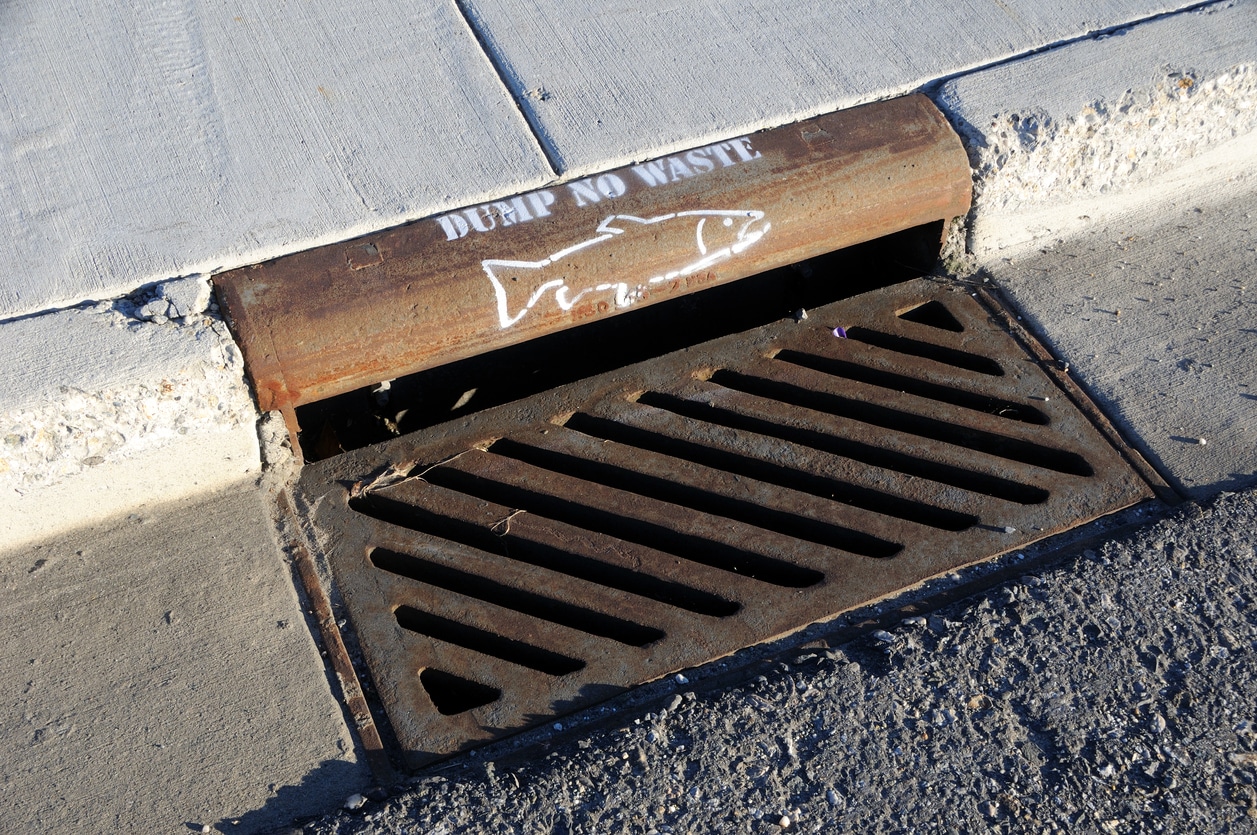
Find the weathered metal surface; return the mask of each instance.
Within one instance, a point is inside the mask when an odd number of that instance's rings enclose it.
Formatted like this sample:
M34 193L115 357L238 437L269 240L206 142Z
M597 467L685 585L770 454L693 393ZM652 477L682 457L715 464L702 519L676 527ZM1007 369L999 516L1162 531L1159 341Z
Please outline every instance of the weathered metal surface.
M729 337L306 467L297 493L318 532L391 721L413 764L420 764L605 698L625 688L784 634L956 568L1006 551L1151 496L1149 488L1048 376L964 289L921 279L809 311L809 318Z
M262 410L286 409L644 305L757 273L914 226L963 214L968 209L971 185L967 159L957 136L926 96L915 95L849 110L467 209L220 275L214 282L229 323L242 349Z

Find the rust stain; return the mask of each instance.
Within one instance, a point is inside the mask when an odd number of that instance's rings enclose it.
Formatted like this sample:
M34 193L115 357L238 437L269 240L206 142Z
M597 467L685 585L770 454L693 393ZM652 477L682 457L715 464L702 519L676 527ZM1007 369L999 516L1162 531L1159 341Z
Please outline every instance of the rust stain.
M959 139L927 97L915 95L827 115L804 123L738 138L422 220L353 241L318 248L217 276L215 285L263 409L296 406L684 294L967 211L972 187L967 159Z

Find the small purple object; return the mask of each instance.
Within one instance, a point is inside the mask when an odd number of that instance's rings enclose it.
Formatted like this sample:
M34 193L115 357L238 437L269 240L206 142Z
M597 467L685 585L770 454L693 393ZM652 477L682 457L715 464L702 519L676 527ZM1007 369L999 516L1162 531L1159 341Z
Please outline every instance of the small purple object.
M842 327L835 327L832 332L834 336L840 338L845 339L847 338L847 334L846 330Z

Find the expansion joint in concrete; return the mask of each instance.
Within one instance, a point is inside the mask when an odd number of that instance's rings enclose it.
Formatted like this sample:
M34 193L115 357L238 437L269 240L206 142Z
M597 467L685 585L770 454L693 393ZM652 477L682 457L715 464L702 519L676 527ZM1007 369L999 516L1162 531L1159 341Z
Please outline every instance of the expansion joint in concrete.
M522 80L499 50L495 48L492 37L483 21L473 10L469 9L466 0L452 0L456 9L504 87L510 95L520 115L526 123L539 149L555 176L561 176L567 168L553 140L541 124L538 114L526 103L527 99L545 100L548 95L544 89L527 90Z

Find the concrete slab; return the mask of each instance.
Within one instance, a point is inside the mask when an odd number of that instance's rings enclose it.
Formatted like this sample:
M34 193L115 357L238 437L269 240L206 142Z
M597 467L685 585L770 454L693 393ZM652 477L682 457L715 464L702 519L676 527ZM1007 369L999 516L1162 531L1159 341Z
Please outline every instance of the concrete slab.
M1008 252L1078 232L1102 216L1158 203L1168 192L1196 186L1203 178L1223 180L1232 173L1257 167L1257 1L1239 0L1170 16L955 79L942 86L935 98L965 140L975 172L975 199L968 232L968 247L979 256Z
M2 702L0 709L0 780L6 800L2 829L7 832L185 832L209 824L221 832L257 833L291 821L294 816L332 809L369 783L305 623L261 496L246 490L193 503L174 504L33 547L0 560L5 605L0 610Z
M4 3L0 16L0 215L7 233L0 237L0 318L122 294L151 281L239 266L427 215L437 210L543 184L552 175L524 120L453 3L420 4L375 0L346 5L329 0L282 4L249 2L227 6L199 0L108 7L78 0L63 4Z
M802 0L752 0L732 6L711 2L646 9L632 4L596 8L577 0L552 0L524 5L506 0L462 0L470 18L563 173L572 175L681 149L912 90L928 82L1097 31L1189 5L1168 0L1108 0L1085 4L1054 0L971 0L904 4L883 0L852 4L819 4Z
M1032 257L991 263L992 275L1106 411L1176 486L1196 498L1257 483L1257 295L1254 288L1257 258L1257 177L1250 171L1223 188L1163 199L1154 219L1136 214L1091 228Z
M0 394L0 552L150 504L237 485L256 474L260 467L256 409L243 375L242 357L210 304L207 281L191 278L161 285L128 298L16 320L0 326L0 376L6 383Z

